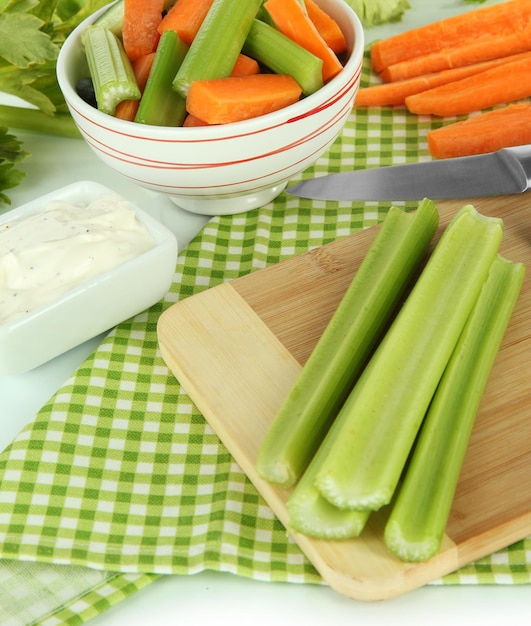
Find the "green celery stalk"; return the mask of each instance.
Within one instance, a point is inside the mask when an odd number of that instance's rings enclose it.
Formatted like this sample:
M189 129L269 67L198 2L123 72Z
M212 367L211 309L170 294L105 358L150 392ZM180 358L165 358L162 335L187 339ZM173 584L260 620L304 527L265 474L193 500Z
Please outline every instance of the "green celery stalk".
M303 368L298 378L269 428L259 450L256 465L259 475L270 482L288 486L293 485L307 466L372 351L383 333L427 251L438 225L438 212L433 202L425 199L414 213L407 213L395 206L389 210L371 246L330 321Z
M485 387L523 282L525 266L498 256L493 263L491 270L444 374L424 422L403 482L385 528L384 539L389 550L402 560L416 562L428 560L439 552L452 504L464 457Z
M121 41L110 31L103 27L91 25L86 29L84 42L89 69L93 82L98 109L107 114L114 115L117 104L126 99L138 100L141 96L131 64L123 48Z
M191 83L196 80L205 80L230 76L237 58L240 53L252 23L261 5L262 0L214 0L195 38L185 59L173 80L173 87L182 97L186 98Z
M134 121L139 123L163 126L181 126L186 116L186 101L182 96L173 90L172 85L173 79L188 51L188 46L182 42L175 31L167 30L162 35L159 41L150 73Z
M323 87L322 70L323 61L270 25L255 18L252 24L242 49L243 53L253 58L277 74L286 74L292 76L302 88L304 95L308 95Z
M316 485L322 495L339 508L376 510L390 502L421 424L441 377L498 251L502 236L502 223L500 219L483 216L471 205L466 205L459 211L445 231L407 299L358 381L359 389L347 399L341 410L349 415L338 422L340 430L317 475Z
M56 113L53 115L49 115L38 109L16 106L4 105L0 105L0 125L4 125L9 128L48 133L59 136L77 138L81 137L80 133L69 113Z

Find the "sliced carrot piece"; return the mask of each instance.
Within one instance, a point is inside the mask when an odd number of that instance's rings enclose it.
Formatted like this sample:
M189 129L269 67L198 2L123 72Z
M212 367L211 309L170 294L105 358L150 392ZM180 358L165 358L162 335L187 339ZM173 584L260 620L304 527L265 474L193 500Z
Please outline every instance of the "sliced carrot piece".
M162 13L164 9L164 0L124 0L124 15L122 31L122 38L125 51L131 62L154 51L156 48L160 35L157 29L162 19Z
M178 0L169 10L162 20L158 28L160 34L169 29L176 31L182 41L188 45L191 45L206 15L213 4L213 0Z
M511 63L507 63L484 71L464 79L456 81L406 97L405 104L410 112L418 114L445 116L461 115L502 104L506 104L531 96L531 58L526 58Z
M232 70L231 76L246 76L260 73L260 67L257 61L246 55L240 53Z
M364 87L359 89L356 98L356 106L389 106L404 105L406 97L429 89L465 78L494 67L526 58L531 58L531 51L480 63L468 65L439 72L397 81Z
M347 49L347 45L346 40L342 31L335 19L334 19L312 0L304 0L307 12L309 17L329 47L338 55L344 53Z
M371 57L374 70L379 73L389 66L415 57L425 55L446 48L462 45L464 41L469 41L485 35L491 35L500 36L507 33L516 33L523 32L531 20L531 0L512 0L494 5L480 8L407 31L374 43L371 47Z
M427 133L428 147L431 154L436 158L449 158L493 152L503 148L531 143L531 103L510 104L500 109L489 111L463 121L452 123Z
M264 6L278 30L300 45L323 60L323 81L327 82L342 70L342 66L337 56L326 43L309 17L297 0L266 0Z
M187 98L187 112L209 124L221 124L235 122L260 116L278 110L299 100L302 91L299 85L291 76L275 74L256 74L251 76L241 77L231 77L216 79L195 81L191 84Z
M152 52L139 58L132 63L132 67L134 72L137 83L141 93L143 93L155 56L155 52ZM140 102L140 100L123 100L117 105L115 113L116 117L130 121L133 121L136 115Z
M208 126L209 124L203 120L200 119L192 115L188 114L185 119L183 123L183 127L197 127Z
M389 82L406 79L425 74L509 56L525 52L531 50L531 23L524 38L521 33L511 33L504 35L495 35L483 36L471 41L467 41L452 48L447 48L430 54L419 56L409 60L391 65L381 72L380 76L385 81Z

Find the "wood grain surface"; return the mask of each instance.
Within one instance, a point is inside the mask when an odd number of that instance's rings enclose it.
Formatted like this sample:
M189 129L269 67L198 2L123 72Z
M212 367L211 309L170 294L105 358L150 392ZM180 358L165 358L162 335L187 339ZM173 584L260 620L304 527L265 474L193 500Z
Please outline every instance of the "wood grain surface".
M290 492L273 486L260 479L255 470L256 455L264 434L342 296L373 239L377 228L371 228L185 299L169 308L159 319L158 334L163 359L283 524L288 525L286 502ZM465 459L441 552L428 562L419 564L403 563L388 553L383 542L383 528L387 514L385 509L374 515L360 538L338 542L316 540L297 534L292 535L327 583L341 594L361 600L379 600L396 596L423 585L531 534L531 194L516 196L437 202L441 218L439 233L462 205L470 201L482 213L504 218L504 238L501 251L509 259L525 263L528 272L484 395Z

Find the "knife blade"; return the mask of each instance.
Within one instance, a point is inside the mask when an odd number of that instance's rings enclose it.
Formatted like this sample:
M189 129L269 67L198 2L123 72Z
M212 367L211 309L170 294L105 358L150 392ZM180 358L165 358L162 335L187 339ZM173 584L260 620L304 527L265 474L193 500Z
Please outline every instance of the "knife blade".
M327 200L350 201L420 200L427 197L433 200L517 194L528 190L531 184L531 145L499 149L498 151L479 155L460 157L377 168L371 168L316 177L298 183L287 188L287 193L304 198Z

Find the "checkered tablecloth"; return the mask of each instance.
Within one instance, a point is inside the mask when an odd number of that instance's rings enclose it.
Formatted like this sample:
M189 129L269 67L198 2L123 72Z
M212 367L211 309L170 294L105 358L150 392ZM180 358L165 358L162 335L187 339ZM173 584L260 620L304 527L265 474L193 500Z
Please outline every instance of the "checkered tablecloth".
M380 222L389 206L385 204L365 203L310 202L283 194L269 205L249 213L213 218L179 256L173 284L166 298L149 310L119 325L41 409L34 419L0 455L0 621L3 626L79 624L163 575L196 573L209 568L263 580L321 584L319 576L213 432L177 380L170 373L158 353L156 326L160 313L178 300ZM426 131L442 122L411 116L401 109L354 110L344 130L330 150L301 177L350 169L388 165L429 158L425 139ZM439 584L511 584L531 582L531 539L525 540L435 582ZM363 82L372 81L367 64Z

